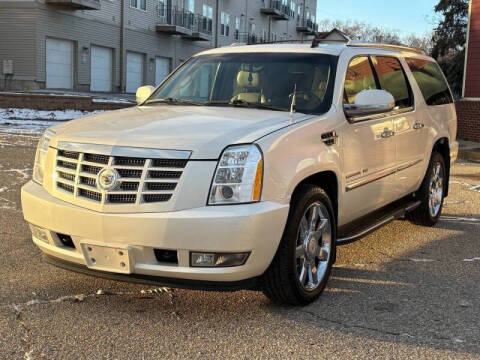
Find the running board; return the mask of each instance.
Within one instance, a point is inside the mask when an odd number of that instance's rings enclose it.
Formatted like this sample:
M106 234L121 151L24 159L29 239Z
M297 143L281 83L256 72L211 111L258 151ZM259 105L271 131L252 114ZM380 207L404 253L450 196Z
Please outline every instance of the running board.
M405 214L414 210L421 204L421 201L408 201L402 200L397 202L362 218L349 225L341 227L344 229L350 229L342 232L340 228L339 231L340 236L337 239L337 245L339 246L349 244L358 240L368 235L393 221L403 217Z

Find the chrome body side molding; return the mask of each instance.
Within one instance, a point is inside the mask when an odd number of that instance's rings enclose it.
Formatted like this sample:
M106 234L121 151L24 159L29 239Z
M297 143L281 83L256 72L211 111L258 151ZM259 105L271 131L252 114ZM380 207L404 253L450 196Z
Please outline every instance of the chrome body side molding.
M381 170L370 175L364 178L347 184L345 189L347 192L381 179L387 177L416 165L422 162L424 160L420 159L419 160L411 161L389 169Z

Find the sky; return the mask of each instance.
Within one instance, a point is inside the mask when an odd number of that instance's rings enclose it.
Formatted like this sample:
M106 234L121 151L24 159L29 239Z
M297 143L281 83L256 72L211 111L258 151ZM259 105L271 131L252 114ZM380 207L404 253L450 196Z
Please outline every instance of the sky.
M355 20L368 23L375 26L398 30L404 35L414 33L418 35L422 35L433 30L435 23L435 16L434 7L440 0L402 0L398 1L386 0L318 0L317 11L317 19L320 20L327 18L331 20Z

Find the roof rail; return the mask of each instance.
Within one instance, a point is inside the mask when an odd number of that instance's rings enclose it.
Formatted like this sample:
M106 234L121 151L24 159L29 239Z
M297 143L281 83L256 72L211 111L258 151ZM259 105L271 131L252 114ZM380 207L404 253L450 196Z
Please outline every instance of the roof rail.
M348 42L347 46L352 47L366 47L382 49L391 50L407 51L412 52L423 55L425 55L424 51L420 49L406 46L398 45L387 44L377 43L367 42L355 41L351 41L349 42Z

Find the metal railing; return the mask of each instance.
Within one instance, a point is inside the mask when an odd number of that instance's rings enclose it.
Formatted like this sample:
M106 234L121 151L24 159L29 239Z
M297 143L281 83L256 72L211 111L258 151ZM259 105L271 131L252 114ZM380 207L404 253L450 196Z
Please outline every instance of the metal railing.
M317 24L310 19L305 17L299 17L297 20L297 27L304 27L309 29L313 31L317 31Z
M213 27L213 20L207 17L201 15L197 15L195 18L194 28L193 31L203 33L208 35L212 35Z
M268 40L264 38L263 37L253 33L243 33L239 32L237 37L234 38L241 43L252 44L257 44L266 43ZM236 33L235 36L237 35Z
M283 4L281 0L271 0L269 1L268 1L265 7L265 8L269 9L273 9L278 11L282 14L288 16L286 17L290 17L292 16L292 12L289 6L284 4Z
M193 30L195 22L195 15L191 12L185 9L174 6L171 7L163 5L160 2L157 8L157 14L158 20L160 24L165 24L179 26L191 30Z

